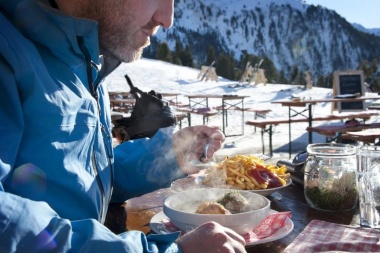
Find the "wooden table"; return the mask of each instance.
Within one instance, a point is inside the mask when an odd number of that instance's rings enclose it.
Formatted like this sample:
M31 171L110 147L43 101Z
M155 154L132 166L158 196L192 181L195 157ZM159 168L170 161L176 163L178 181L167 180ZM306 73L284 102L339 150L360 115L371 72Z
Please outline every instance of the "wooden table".
M274 241L262 244L247 247L247 253L270 253L283 252L286 247L295 239L312 220L316 219L324 221L342 224L350 224L355 225L359 224L358 217L358 209L346 212L328 212L312 209L306 202L303 191L303 187L299 185L293 184L279 191L282 197L281 199L274 197L268 197L271 201L271 209L278 211L291 211L294 228L292 232L284 238ZM120 233L129 230L140 230L147 234L151 232L149 225L150 219L157 213L162 211L162 207L156 207L162 205L163 197L173 193L170 188L167 188L136 198L129 200L125 203L121 204L111 204L109 210L107 217L106 224L110 229L116 233ZM195 187L194 178L176 180L184 189L189 189Z
M126 105L133 106L136 102L137 101L133 98L121 98L117 99L111 99L110 98L111 108L113 111L117 108L114 106L123 104Z
M112 107L110 108L114 108L115 104L126 103L124 104L132 105L134 104L136 100L130 92L109 92L110 100L111 104L112 102ZM178 96L182 94L180 93L172 93L166 92L160 93L162 92L156 92L158 93L162 96L164 100L166 100L169 104L174 106L178 105ZM122 98L117 98L116 96L121 94Z
M166 100L172 105L176 105L178 102L178 96L182 94L181 93L167 92L155 92L162 95L161 96ZM122 95L123 99L135 98L132 96L134 95L129 92L109 92L110 99L116 99L115 95Z
M380 99L380 96L360 96L362 97L348 98L325 98L317 99L295 100L279 100L271 102L274 104L280 104L289 108L288 112L289 124L289 135L290 137L291 128L290 123L291 125L291 119L299 115L307 118L309 127L312 127L313 117L313 113L312 107L318 103L325 103L352 102L356 102L370 100ZM313 142L312 139L312 131L309 131L308 136L308 140L309 144ZM303 107L303 110L297 110L293 107ZM288 145L290 145L289 150L291 150L291 140Z
M176 106L178 103L178 96L182 95L180 94L182 93L169 93L167 92L163 93L157 92L162 95L163 98L168 101L170 105L172 105Z
M242 117L241 128L241 133L236 135L244 135L244 99L250 96L234 95L222 95L202 94L197 95L187 95L189 102L189 107L192 108L202 107L205 108L209 108L209 98L221 99L222 103L221 107L222 115L222 129L223 133L227 136L235 136L232 134L226 134L226 128L228 125L228 115L227 113L229 109L238 107L241 108Z

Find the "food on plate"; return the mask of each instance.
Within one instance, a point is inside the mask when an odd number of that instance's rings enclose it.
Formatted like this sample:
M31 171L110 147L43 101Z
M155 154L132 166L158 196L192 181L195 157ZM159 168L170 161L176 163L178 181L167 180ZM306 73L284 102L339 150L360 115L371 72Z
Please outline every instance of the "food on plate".
M225 194L222 198L221 198L216 202L218 203L225 207L226 209L232 213L236 213L243 212L246 210L249 203L246 198L241 195L239 191L234 190Z
M197 209L196 212L196 213L201 214L231 214L229 210L228 210L222 205L216 202L208 201L210 202L205 202L200 204Z
M235 190L226 193L221 197L220 197L215 201L209 201L201 203L197 208L196 213L203 214L224 214L239 213L248 211L251 207L248 201L245 197L241 195L239 191Z
M290 177L290 173L288 173L285 165L278 167L277 165L265 164L263 160L253 155L237 155L225 158L222 162L206 170L204 179L202 182L203 185L211 187L222 187L246 190L255 190L275 188L286 185Z

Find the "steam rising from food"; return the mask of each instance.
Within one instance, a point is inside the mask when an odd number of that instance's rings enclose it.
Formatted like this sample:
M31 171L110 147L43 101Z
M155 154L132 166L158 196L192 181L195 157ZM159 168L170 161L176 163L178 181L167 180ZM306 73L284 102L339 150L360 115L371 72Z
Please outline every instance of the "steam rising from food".
M190 213L198 213L209 212L211 213L210 209L223 207L231 214L251 211L259 209L263 207L264 202L261 198L257 198L256 196L249 192L244 192L237 190L227 190L215 189L210 189L206 191L202 191L202 196L191 194L191 189L189 192L185 191L181 192L181 197L172 198L166 203L172 208L183 212ZM219 210L215 212L224 212L226 211ZM205 208L208 208L204 211L201 211Z

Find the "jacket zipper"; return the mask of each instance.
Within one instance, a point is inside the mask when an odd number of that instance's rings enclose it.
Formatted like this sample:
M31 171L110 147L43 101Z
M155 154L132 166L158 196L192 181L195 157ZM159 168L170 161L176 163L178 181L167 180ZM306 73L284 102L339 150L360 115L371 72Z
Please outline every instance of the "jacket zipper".
M95 177L99 187L101 194L101 213L99 219L100 222L104 224L105 218L106 207L105 202L106 202L105 198L105 194L104 187L101 181L100 177L98 173L98 169L96 163L95 153L92 150L91 159L92 165L94 169Z
M114 156L111 154L112 144L111 137L106 131L104 126L101 127L101 128L103 135L103 137L105 136L106 138L103 138L104 144L105 148L106 148L108 161L111 173L110 172L111 181L111 185L110 194L108 199L110 200L113 192L113 184L114 180L113 167L111 160L111 158ZM110 145L111 142L111 147Z
M99 99L96 88L94 86L92 76L92 63L90 55L87 49L84 44L83 37L77 36L78 45L83 54L85 58L87 77L88 84L90 91L91 95L93 96L96 101L98 109L99 117L100 115L100 108ZM101 193L101 213L99 219L100 223L104 223L105 219L106 212L107 206L104 186L102 182L99 174L99 170L97 166L95 154L94 150L92 150L91 159L93 170L94 168L95 177ZM104 127L102 126L102 132L104 144L106 148L106 152L108 155L108 161L110 169L111 179L111 189L110 193L112 195L113 181L113 171L112 164L110 158L110 153L105 142L104 137L105 130L103 129ZM107 198L110 200L111 195Z

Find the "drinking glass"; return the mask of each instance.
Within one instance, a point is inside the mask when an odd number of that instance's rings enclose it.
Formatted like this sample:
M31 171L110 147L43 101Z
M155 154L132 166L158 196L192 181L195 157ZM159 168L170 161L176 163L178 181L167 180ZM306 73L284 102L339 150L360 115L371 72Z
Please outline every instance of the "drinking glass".
M360 222L362 226L374 228L380 228L380 146L363 146L357 151L358 171L357 180L359 196Z

